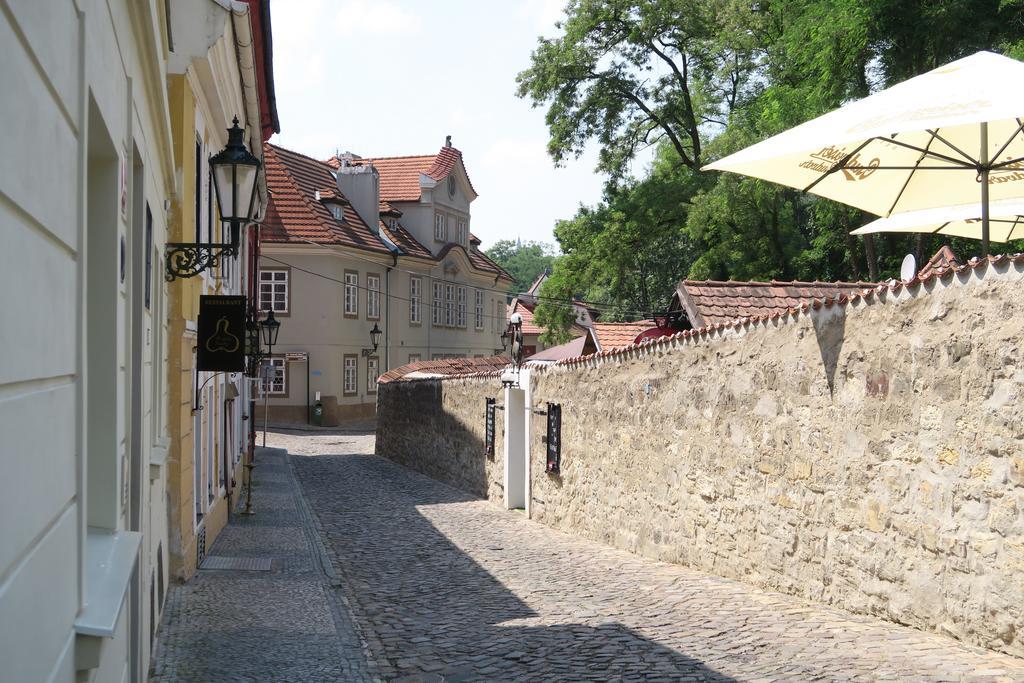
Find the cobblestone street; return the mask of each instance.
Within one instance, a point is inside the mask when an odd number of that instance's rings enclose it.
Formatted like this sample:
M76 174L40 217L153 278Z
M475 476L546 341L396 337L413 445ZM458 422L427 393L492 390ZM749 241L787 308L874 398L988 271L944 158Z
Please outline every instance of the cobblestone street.
M291 468L277 449L258 456L256 499L261 503L252 521L236 517L210 553L228 556L274 556L278 565L272 572L202 571L190 584L174 587L162 632L155 681L220 681L224 680L309 681L378 679L413 681L740 680L744 681L881 680L904 681L1024 681L1024 662L928 634L634 556L557 532L372 455L373 437L368 433L271 434L269 443L292 453ZM306 519L302 500L290 484L293 470L313 514ZM323 550L334 567L320 568Z

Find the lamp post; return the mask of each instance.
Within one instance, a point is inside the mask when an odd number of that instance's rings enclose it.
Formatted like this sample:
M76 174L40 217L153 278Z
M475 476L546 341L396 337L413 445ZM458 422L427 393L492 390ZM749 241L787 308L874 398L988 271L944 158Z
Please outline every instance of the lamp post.
M240 242L240 232L242 225L253 222L261 209L259 200L257 179L261 162L244 145L244 129L240 128L236 116L228 133L228 142L226 147L209 159L216 201L221 222L228 224L230 232L230 242L212 243L212 225L206 243L167 243L166 248L165 280L172 281L177 278L188 278L218 265L221 258L237 256Z
M251 310L246 325L246 342L250 365L249 370L249 376L259 378L262 355L260 344L260 326L257 320L258 314L255 310ZM255 398L250 391L249 412L249 442L248 457L245 466L247 474L245 491L246 495L245 508L241 514L250 515L254 514L252 508L251 501L253 478L252 471L255 466L254 458L255 436Z
M259 324L262 335L263 343L267 348L266 358L270 364L272 357L272 348L276 344L280 325L280 322L276 320L273 310L268 310L266 318L262 321ZM266 445L268 419L268 407L269 383L264 392L264 425L263 446L265 449ZM272 363L268 367L273 368Z

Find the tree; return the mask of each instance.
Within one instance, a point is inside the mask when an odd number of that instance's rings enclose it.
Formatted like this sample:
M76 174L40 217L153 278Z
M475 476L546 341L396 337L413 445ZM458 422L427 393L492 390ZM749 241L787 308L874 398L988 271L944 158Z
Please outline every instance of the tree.
M510 291L514 293L524 292L529 288L541 273L550 268L555 258L556 251L552 245L546 243L533 241L525 243L509 240L499 240L490 248L485 251L486 255L511 274L515 281Z
M599 147L598 169L609 177L603 201L558 224L556 236L563 252L546 286L558 300L537 315L558 325L570 295L611 303L612 314L625 317L658 308L671 289L665 267L675 268L674 278L757 279L881 279L895 274L906 251L925 259L946 241L965 255L976 249L976 243L933 236L851 236L848 232L871 218L856 209L754 179L699 171L702 165L865 95L980 49L996 49L1024 58L1024 0L952 0L940 3L919 0L669 0L573 0L567 4L562 37L540 40L530 67L518 76L518 94L547 109L550 154L557 164L593 143ZM658 159L646 178L627 178L627 162L647 145L658 144Z

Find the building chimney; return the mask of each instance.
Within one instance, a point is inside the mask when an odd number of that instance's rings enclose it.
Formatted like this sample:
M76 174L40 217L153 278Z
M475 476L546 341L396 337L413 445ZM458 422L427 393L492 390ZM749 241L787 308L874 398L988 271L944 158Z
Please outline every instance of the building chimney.
M371 163L355 163L360 157L349 152L337 156L340 165L337 171L337 186L340 193L349 200L353 208L375 234L379 233L379 173Z

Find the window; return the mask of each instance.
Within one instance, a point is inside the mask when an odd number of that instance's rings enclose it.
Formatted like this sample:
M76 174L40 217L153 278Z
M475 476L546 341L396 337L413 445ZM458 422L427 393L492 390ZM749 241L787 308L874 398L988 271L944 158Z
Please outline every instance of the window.
M421 324L421 307L420 303L421 297L422 279L419 277L410 277L409 318L411 324Z
M145 208L145 233L144 240L145 256L144 275L145 279L144 286L144 305L147 310L151 309L152 297L152 275L153 227L153 217L147 201Z
M288 302L289 270L261 270L259 274L260 287L259 294L259 307L260 311L272 310L276 313L288 313Z
M443 286L441 282L433 282L433 294L432 321L433 325L438 326L442 324L442 308Z
M380 276L376 274L367 274L367 311L366 315L368 319L380 319Z
M336 219L340 221L344 219L343 211L343 207L337 204L328 204L331 215Z
M466 245L468 241L468 236L467 221L463 219L458 220L458 239L460 244Z
M484 329L484 294L482 290L474 290L475 296L475 329L480 330Z
M452 327L455 323L455 287L451 284L445 284L445 317L444 322L445 326Z
M287 395L286 363L284 358L271 358L266 361L273 370L269 372L269 382L266 377L263 384L263 390L272 396L277 395Z
M203 242L202 235L202 197L203 175L202 171L203 165L202 142L197 133L195 144L194 205L195 234L197 243Z
M457 289L457 319L456 323L458 327L465 328L467 323L467 294L465 286L459 286Z
M379 359L376 357L367 357L367 393L376 393L377 386L377 382L379 375Z
M442 242L447 241L446 219L444 214L438 213L435 214L434 227L434 240Z
M343 395L355 395L357 392L357 355L345 355L343 361Z
M418 362L422 359L420 354L410 354L408 357L408 363L413 363Z
M358 317L358 285L359 277L357 272L346 270L344 274L344 313L345 317Z

